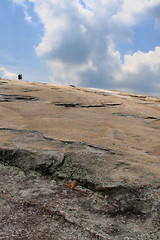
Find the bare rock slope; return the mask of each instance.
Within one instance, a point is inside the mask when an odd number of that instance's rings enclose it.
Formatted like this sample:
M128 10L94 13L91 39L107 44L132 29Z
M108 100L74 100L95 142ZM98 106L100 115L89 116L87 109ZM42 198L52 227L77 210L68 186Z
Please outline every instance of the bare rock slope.
M159 98L113 91L108 91L80 88L72 86L55 86L47 84L5 80L0 79L0 86L0 205L1 209L0 218L0 240L51 240L55 239L78 240L88 239L125 240L160 240L160 102Z

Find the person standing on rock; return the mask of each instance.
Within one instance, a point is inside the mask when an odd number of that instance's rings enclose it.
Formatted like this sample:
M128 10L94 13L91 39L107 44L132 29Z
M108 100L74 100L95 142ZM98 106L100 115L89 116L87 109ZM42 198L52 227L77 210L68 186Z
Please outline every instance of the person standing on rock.
M22 74L18 74L18 80L22 80Z

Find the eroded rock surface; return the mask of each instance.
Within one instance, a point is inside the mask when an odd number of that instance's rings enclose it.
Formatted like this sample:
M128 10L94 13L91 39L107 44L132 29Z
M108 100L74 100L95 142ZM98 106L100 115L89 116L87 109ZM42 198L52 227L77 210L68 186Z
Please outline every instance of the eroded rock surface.
M4 80L0 79L0 102L0 185L0 203L1 207L0 222L0 239L5 240L24 240L31 239L35 240L72 239L85 240L90 239L123 240L160 240L160 234L160 98L132 94L115 91L100 91L92 89L77 88L72 86L56 86L38 83Z

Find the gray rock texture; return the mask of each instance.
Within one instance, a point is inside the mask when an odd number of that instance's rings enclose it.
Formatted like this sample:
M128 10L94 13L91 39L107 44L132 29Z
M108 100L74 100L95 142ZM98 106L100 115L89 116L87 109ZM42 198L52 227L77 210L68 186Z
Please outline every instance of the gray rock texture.
M106 91L68 86L55 86L47 84L0 79L0 194L0 240L85 240L89 239L122 240L160 240L160 99L155 97L139 95L116 91Z

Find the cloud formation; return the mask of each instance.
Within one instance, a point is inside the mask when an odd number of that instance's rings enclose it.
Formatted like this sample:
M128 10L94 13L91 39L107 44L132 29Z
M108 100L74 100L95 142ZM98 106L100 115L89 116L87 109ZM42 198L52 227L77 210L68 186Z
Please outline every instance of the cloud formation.
M6 68L2 67L0 69L0 78L5 79L17 79L17 74L15 73L9 72Z
M131 42L133 35L133 27L139 22L148 18L154 20L157 28L160 26L160 0L135 0L133 4L130 0L85 0L81 1L77 0L28 0L28 2L34 3L35 11L39 17L44 26L44 35L40 43L36 48L37 55L45 58L52 71L51 81L55 83L68 84L74 84L88 87L133 89L133 90L145 92L154 92L156 88L160 90L160 85L159 81L160 77L160 47L156 46L155 51L150 51L147 53L137 52L123 56L116 49L117 44ZM12 0L15 2L25 5L27 0ZM124 62L121 61L124 56Z
M128 54L127 53L124 57L124 64L121 64L121 68L117 75L115 77L117 84L117 86L119 81L119 86L121 86L121 82L127 88L133 89L136 91L143 92L145 88L146 93L160 95L160 64L160 47L156 47L154 51L149 51L148 53L144 53L140 51L137 52L132 55Z
M32 22L32 17L29 13L28 6L26 0L12 0L13 3L18 5L24 8L24 14L26 22L28 22L30 25ZM28 0L28 2L32 2L29 0Z

